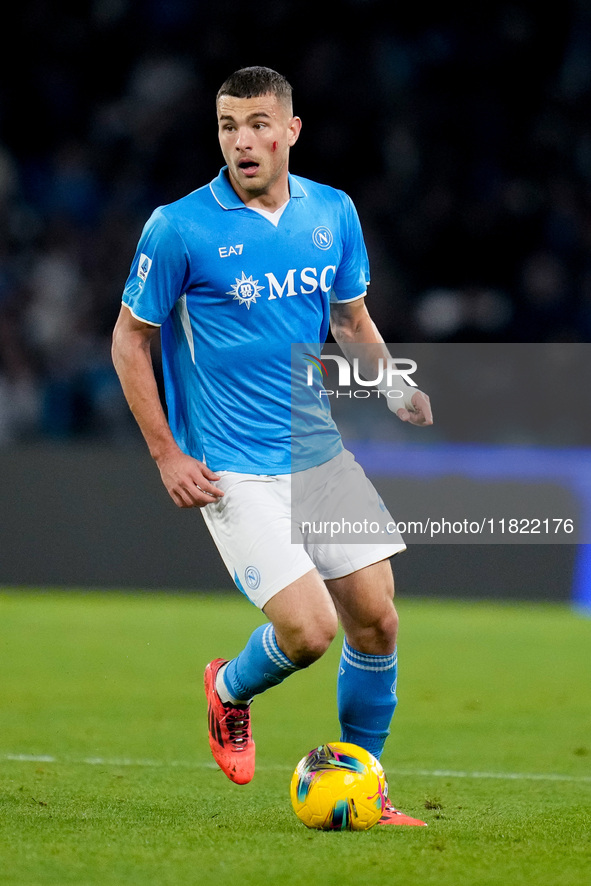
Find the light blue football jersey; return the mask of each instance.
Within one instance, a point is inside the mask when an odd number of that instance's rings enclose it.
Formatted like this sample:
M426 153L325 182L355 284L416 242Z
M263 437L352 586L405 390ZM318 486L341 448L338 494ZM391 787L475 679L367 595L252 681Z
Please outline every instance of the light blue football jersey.
M320 397L317 380L311 386L305 354L319 355L328 333L330 301L352 301L365 294L369 281L368 258L357 213L351 199L341 191L290 174L290 199L277 225L243 203L232 188L225 166L211 183L170 204L156 209L144 227L123 295L123 302L137 318L161 327L162 358L169 424L180 449L206 463L211 469L260 474L288 473L323 463L340 452L343 445L325 397ZM301 359L296 348L292 368L292 344L303 343Z

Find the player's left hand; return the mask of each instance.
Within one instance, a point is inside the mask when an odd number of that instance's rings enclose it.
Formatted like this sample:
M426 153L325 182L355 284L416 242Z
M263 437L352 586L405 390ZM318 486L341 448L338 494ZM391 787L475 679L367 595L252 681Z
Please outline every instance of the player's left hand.
M429 397L420 390L413 394L411 401L412 405L412 411L403 407L399 408L396 413L401 420L417 426L429 426L433 424L433 417Z

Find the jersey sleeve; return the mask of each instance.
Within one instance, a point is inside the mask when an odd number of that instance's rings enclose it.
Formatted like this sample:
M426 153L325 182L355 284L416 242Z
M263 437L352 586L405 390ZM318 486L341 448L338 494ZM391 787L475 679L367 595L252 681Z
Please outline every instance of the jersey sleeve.
M161 209L157 209L147 222L142 232L123 293L122 300L136 318L156 326L162 325L177 301L185 292L189 276L189 254L182 238L175 228L164 216Z
M359 218L355 207L351 199L345 194L341 192L343 201L343 250L342 259L336 273L331 294L331 302L345 302L355 300L366 294L370 280L369 261Z

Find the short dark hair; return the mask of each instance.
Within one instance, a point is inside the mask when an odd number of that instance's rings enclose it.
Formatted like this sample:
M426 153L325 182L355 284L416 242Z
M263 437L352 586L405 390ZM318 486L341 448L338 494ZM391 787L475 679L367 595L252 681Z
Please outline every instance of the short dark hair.
M292 87L285 77L272 69L261 66L252 66L237 70L227 78L218 91L216 98L216 103L222 95L226 95L238 98L251 98L274 93L278 100L291 107L292 101Z

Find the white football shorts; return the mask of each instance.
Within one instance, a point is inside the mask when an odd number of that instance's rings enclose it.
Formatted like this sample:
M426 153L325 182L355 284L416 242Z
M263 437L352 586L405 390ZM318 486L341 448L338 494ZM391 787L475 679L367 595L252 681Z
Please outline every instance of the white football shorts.
M339 578L405 550L405 544L376 490L350 452L344 451L323 465L293 474L267 475L221 472L216 485L225 492L223 498L201 509L206 525L237 588L261 610L274 595L315 567L323 580Z

